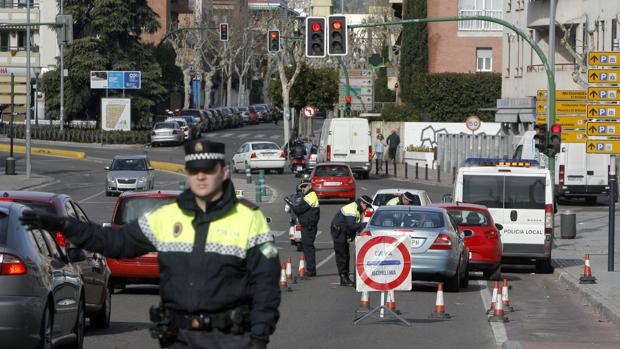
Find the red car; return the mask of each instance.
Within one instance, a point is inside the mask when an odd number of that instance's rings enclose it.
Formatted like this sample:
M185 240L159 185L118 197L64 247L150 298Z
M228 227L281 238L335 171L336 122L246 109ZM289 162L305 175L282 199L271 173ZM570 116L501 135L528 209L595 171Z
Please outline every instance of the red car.
M484 277L493 280L501 280L501 269L502 247L500 231L504 228L499 224L495 224L491 215L486 206L464 203L450 203L448 204L438 204L433 206L445 208L450 216L458 226L460 231L464 232L468 230L474 233L470 236L465 238L465 243L470 251L470 258L468 270L475 271L483 271Z
M123 193L118 197L114 211L111 227L121 227L126 224L139 218L144 214L158 208L167 203L174 201L181 191L160 191L134 192L127 192ZM118 289L123 289L128 284L159 284L159 273L158 258L156 253L150 253L136 258L128 259L121 259L107 258L107 262L112 272L112 285Z
M317 164L311 173L310 180L312 187L320 199L334 198L339 199L347 199L351 201L355 200L356 194L356 183L352 172L348 165L341 163L325 163Z

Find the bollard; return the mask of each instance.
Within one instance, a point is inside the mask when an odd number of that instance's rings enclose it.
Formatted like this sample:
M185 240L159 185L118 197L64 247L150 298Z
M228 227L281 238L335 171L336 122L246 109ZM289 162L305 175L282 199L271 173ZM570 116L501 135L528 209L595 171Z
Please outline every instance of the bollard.
M15 175L15 159L12 157L8 157L5 161L5 174L8 175Z
M456 178L456 167L453 167L452 170L452 182L454 185Z
M561 233L560 237L563 239L575 239L576 235L576 213L570 210L566 210L560 214L561 224Z
M437 165L437 182L441 182L441 178L440 173L441 173L441 169L440 165Z
M385 162L384 160L385 170L385 175L389 175L389 162L387 159Z
M393 164L394 168L394 175L396 178L397 174L397 163L395 159L394 160Z
M415 179L419 179L419 166L418 162L416 162L415 173Z
M256 199L256 203L261 203L262 201L262 190L260 180L261 179L257 180L255 191L256 193L255 195Z
M426 163L425 166L425 180L428 180L428 163Z
M408 179L408 164L406 161L404 165L405 167L404 166L405 171L405 179Z
M245 170L246 182L247 184L251 184L252 182L252 176L250 167L248 163L246 161L245 166Z

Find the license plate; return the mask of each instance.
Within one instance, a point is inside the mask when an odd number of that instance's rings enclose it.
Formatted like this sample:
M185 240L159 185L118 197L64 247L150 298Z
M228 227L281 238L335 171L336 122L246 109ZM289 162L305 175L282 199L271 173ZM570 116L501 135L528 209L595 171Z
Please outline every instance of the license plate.
M297 166L296 170L298 171L302 171L303 169L303 167L301 166Z
M324 185L327 186L337 186L341 185L341 182L324 182Z
M411 247L414 248L418 248L423 245L423 244L426 239L424 238L411 238Z

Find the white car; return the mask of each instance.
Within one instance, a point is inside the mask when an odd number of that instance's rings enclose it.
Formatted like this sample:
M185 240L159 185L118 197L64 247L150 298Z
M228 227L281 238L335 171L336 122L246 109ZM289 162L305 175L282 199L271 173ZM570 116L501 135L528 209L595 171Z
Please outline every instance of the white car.
M415 196L416 196L416 200L414 200L413 205L420 206L427 206L432 203L426 191L422 190L402 188L393 188L391 189L384 189L378 190L374 196L372 205L375 210L379 207L385 205L388 201L397 196L405 192L409 192Z
M247 163L251 170L259 169L272 170L276 170L279 174L283 174L286 163L286 156L284 151L276 144L272 142L247 142L241 146L233 156L232 161L233 170L236 174L239 171L244 171Z
M185 140L190 140L191 135L191 131L189 126L188 125L186 120L182 118L169 118L165 120L165 122L169 122L171 121L176 122L183 131Z

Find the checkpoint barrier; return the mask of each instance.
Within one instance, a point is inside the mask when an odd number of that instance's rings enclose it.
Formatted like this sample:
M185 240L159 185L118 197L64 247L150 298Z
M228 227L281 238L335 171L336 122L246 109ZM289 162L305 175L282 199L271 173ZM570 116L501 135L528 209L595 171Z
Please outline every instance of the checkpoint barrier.
M385 312L407 325L412 326L409 322L400 316L394 307L396 303L394 291L408 291L412 290L411 269L411 257L409 249L411 243L409 235L401 235L397 236L359 236L355 238L356 254L356 290L364 296L366 292L381 292L381 300L380 305L362 315L354 320L354 325L378 312L379 318L384 320Z

